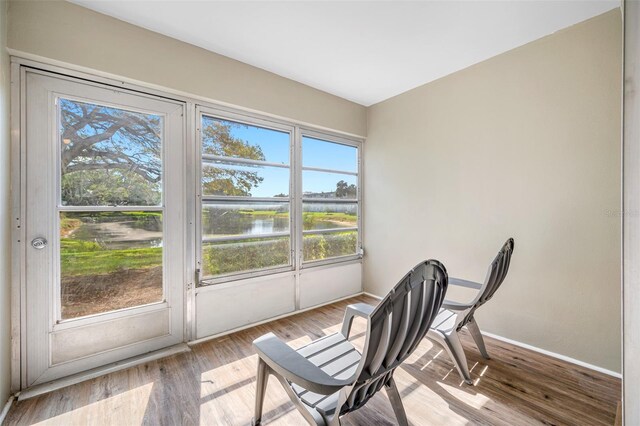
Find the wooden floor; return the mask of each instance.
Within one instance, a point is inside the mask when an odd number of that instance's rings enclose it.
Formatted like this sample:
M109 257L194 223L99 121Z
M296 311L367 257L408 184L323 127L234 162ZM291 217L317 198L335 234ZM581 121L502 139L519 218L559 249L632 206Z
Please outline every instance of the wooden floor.
M6 424L112 425L193 425L248 425L252 416L255 391L255 374L257 358L252 349L251 340L271 330L295 348L324 335L339 331L345 305L357 301L376 302L363 296L253 328L195 346L191 352L134 367L15 404L7 416ZM469 336L465 334L464 343L475 386L463 385L451 362L440 348L426 339L395 375L411 425L529 425L536 424L613 425L621 390L620 380L571 364L492 339L487 339L487 347L493 358L486 362L480 357ZM305 423L303 417L296 411L278 382L273 379L269 382L265 407L265 425L300 425ZM380 392L362 409L343 417L343 425L395 425L393 412L384 392ZM357 346L361 346L364 338L364 321L355 320L353 335Z

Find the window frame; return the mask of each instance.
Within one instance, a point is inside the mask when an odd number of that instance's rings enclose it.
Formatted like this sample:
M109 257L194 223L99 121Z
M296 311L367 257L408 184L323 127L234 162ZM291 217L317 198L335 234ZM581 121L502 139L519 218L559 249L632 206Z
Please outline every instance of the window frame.
M197 104L195 117L196 139L195 153L197 169L194 174L196 175L195 255L196 265L196 287L201 289L227 283L258 277L294 272L321 266L357 261L361 261L363 253L362 244L362 154L363 139L353 138L329 131L319 130L296 123L229 108ZM290 133L289 166L290 173L288 202L289 208L290 265L221 274L211 277L202 277L202 250L203 246L202 223L202 213L203 203L207 201L220 202L224 200L228 202L267 201L279 201L276 197L270 198L227 196L203 196L202 191L202 134L201 129L203 116ZM306 262L303 261L302 186L302 140L305 136L329 142L355 147L357 151L357 199L348 199L348 203L357 203L357 241L356 254ZM260 163L266 166L272 165L269 161ZM346 202L337 198L337 203Z
M291 125L217 108L200 105L196 105L196 155L197 159L196 182L196 254L196 287L202 287L259 276L291 271L295 270L295 254L294 250L295 244L292 228L295 223L294 219L293 149L295 138L295 127ZM270 197L266 198L246 196L205 196L202 192L202 171L203 167L202 140L202 120L204 116L216 119L235 122L261 128L289 133L289 163L286 167L289 171L289 192L288 197ZM268 201L275 202L287 200L289 207L289 236L290 242L289 265L269 267L254 270L225 273L210 277L202 277L202 253L203 245L202 220L202 210L205 202L217 203L232 202L259 202ZM239 159L238 163L261 164L267 166L274 166L272 162ZM281 164L275 167L286 168Z
M300 232L296 234L298 259L301 270L329 264L339 263L362 259L363 255L362 240L362 201L362 142L357 140L348 138L328 132L323 132L300 126L296 139L297 157L296 181L299 191L296 195L296 205L299 213L296 217L299 226ZM353 147L357 148L357 163L355 172L357 187L356 198L340 199L314 199L310 202L344 203L349 204L356 203L357 215L356 232L357 230L356 253L352 255L338 256L325 259L304 261L303 252L303 238L305 234L303 226L303 204L306 200L303 196L303 185L302 174L304 170L331 173L353 174L345 171L303 166L303 157L302 142L304 137L307 137L324 141ZM313 232L307 232L307 235L323 233L317 231Z
M170 295L167 271L168 260L166 248L163 244L162 255L162 278L161 282L162 296L160 300L148 303L104 311L76 317L62 318L62 252L60 231L61 213L91 213L158 212L162 214L162 239L164 244L170 226L166 220L167 214L166 204L167 170L167 145L172 132L168 132L167 123L170 115L145 108L105 100L98 97L81 96L55 91L51 101L55 111L50 118L50 130L52 139L55 143L54 151L55 161L55 186L54 197L55 203L53 209L57 218L54 225L54 235L52 239L54 263L53 268L55 283L52 289L54 293L52 297L53 306L51 306L52 326L54 330L60 330L86 324L90 324L99 319L119 318L137 312L143 312L168 306L168 299ZM131 113L153 115L160 117L162 121L159 159L161 167L160 176L161 187L160 202L155 205L71 205L63 203L62 190L62 136L60 132L62 120L62 100L116 109ZM153 95L125 92L125 95L137 96L141 99L156 99ZM79 81L71 77L63 79L86 84L86 81ZM90 82L97 87L101 89L100 83ZM47 76L47 72L41 74Z

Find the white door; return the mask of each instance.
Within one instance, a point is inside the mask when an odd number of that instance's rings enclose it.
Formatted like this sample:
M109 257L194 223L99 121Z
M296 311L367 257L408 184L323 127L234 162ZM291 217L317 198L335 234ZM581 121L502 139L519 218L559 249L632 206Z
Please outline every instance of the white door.
M184 151L184 104L63 77L49 75L35 71L26 71L25 166L24 208L26 229L24 313L23 386L31 386L182 342L184 334L183 317L185 244Z

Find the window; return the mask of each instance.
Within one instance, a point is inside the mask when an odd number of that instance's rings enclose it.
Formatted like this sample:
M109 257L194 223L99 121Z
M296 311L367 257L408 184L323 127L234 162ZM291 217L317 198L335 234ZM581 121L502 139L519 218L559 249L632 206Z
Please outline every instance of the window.
M341 144L306 136L302 136L302 199L303 263L347 256L356 256L359 250L358 233L358 149L354 146Z
M164 125L162 116L132 111L69 99L58 98L58 137L60 161L59 180L60 283L61 319L65 320L163 301L163 171L162 152Z
M359 257L358 147L356 142L336 140L301 131L292 126L230 114L204 111L200 114L201 196L200 223L201 248L199 261L201 285L258 275L292 270L304 266ZM295 135L300 135L298 141L294 142ZM296 164L295 158L300 158L301 162Z
M204 115L201 118L201 195L202 199L201 220L202 247L201 256L201 273L203 279L259 270L292 267L290 173L291 132L256 126Z

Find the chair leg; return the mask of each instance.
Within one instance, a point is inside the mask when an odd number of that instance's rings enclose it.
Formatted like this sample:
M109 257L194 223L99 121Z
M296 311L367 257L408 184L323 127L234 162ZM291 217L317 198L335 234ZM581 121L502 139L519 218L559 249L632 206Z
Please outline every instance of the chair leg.
M444 347L453 361L459 374L467 384L473 384L468 368L463 348L458 334L455 330L448 334L444 335Z
M408 422L403 404L396 384L392 376L386 384L385 388L395 414L397 421L400 426L408 426Z
M329 424L329 426L341 426L342 424L341 422L340 417L337 413L332 419Z
M256 391L255 408L254 417L252 420L252 426L261 425L261 419L265 394L269 375L269 368L265 362L260 358L258 360L257 376Z
M488 360L490 357L486 349L483 337L477 324L477 323L473 317L466 325L472 336L474 340L479 351L483 357Z

